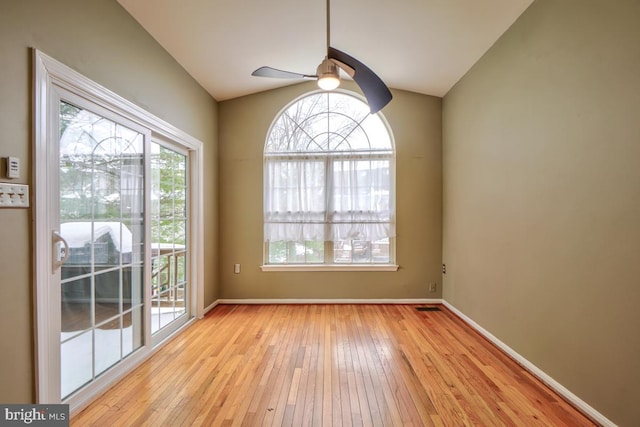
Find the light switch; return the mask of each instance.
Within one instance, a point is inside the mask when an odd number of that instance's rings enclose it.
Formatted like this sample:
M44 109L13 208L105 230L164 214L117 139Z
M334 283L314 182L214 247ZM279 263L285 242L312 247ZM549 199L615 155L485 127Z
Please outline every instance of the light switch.
M22 184L0 183L0 208L29 208L29 186Z

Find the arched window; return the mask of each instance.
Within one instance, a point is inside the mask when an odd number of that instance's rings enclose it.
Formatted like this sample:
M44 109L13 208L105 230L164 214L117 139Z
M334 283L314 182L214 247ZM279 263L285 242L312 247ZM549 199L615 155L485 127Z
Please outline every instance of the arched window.
M368 106L358 98L343 92L317 92L297 99L284 109L274 121L268 134L264 152L264 216L265 264L394 264L395 220L394 148L391 134L380 113L370 115Z

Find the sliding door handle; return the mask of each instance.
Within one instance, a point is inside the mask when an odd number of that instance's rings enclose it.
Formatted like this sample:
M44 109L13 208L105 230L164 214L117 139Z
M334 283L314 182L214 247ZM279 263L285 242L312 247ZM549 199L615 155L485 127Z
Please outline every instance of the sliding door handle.
M53 255L52 266L54 272L60 268L67 260L70 254L68 243L66 241L59 232L53 230L52 233ZM65 248L61 250L58 243L62 243Z

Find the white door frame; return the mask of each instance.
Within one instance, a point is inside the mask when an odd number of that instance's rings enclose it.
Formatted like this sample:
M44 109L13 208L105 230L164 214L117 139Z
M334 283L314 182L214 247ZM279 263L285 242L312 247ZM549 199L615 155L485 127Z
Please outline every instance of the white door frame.
M34 91L33 131L34 137L33 171L34 195L34 282L36 371L37 403L61 403L59 378L60 368L60 347L55 335L59 333L60 325L49 321L54 316L59 317L52 308L57 300L59 308L60 293L52 291L52 283L56 276L52 269L53 252L51 235L57 224L52 224L48 210L58 196L52 191L49 176L57 176L59 165L51 159L56 159L58 154L50 152L58 145L46 143L59 139L57 117L53 117L50 100L58 88L65 90L107 109L149 130L150 134L171 140L188 150L191 170L190 181L191 193L189 221L191 225L190 231L189 250L191 254L190 274L191 290L191 311L198 319L204 315L203 200L203 143L39 51L33 49ZM109 380L90 384L80 396L72 397L65 402L70 404L71 413L85 406L98 395L148 357L160 346L152 347L151 340L146 337L145 346L114 367Z

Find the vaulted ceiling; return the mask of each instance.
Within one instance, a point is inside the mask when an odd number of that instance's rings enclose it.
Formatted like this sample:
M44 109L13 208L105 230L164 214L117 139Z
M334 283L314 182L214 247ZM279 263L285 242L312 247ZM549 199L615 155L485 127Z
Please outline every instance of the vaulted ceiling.
M326 0L117 0L216 100L220 101L294 83L298 81L252 77L250 72L263 65L312 75L326 53ZM389 87L443 97L534 0L332 0L331 5L331 45L353 56L375 71Z

